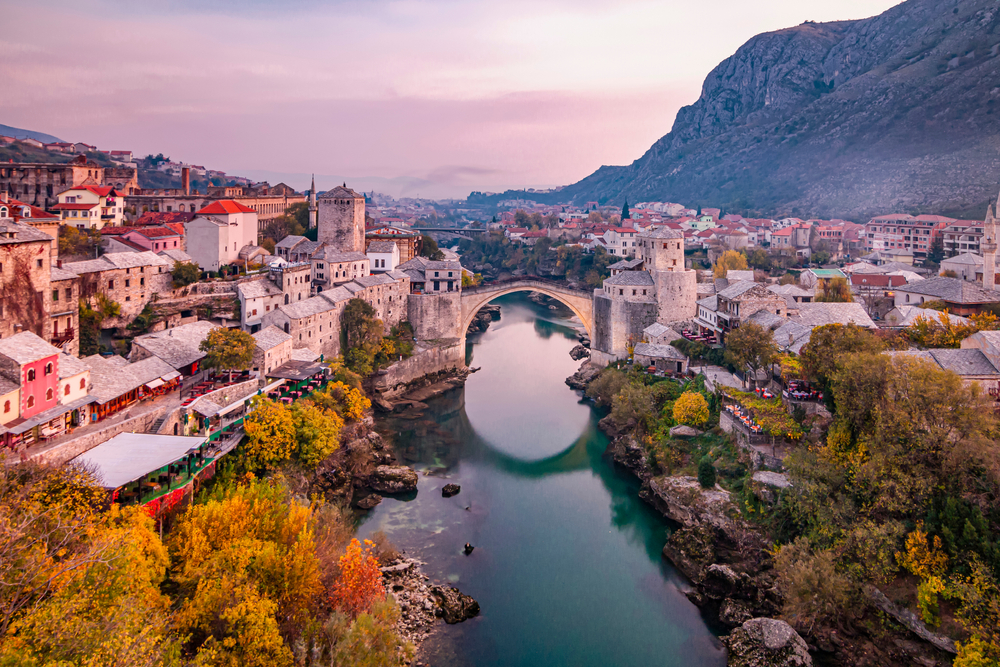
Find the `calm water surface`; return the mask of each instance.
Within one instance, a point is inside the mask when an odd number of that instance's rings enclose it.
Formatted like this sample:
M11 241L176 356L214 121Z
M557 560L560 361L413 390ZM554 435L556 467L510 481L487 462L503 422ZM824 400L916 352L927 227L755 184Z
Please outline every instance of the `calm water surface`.
M596 428L599 415L563 382L579 365L567 355L577 339L564 314L535 304L518 293L495 300L502 306L502 319L469 343L469 365L482 368L464 386L430 402L430 408L420 420L387 420L380 427L394 441L399 458L419 470L438 469L433 476L421 474L417 493L403 498L387 498L362 521L361 537L382 529L397 547L426 562L425 571L434 580L449 581L480 602L480 617L446 628L424 646L423 656L431 665L457 667L494 665L507 667L718 666L726 664L721 646L682 591L685 584L660 554L668 529L664 521L636 496L638 484L604 457L608 439ZM440 488L447 483L461 484L461 494L442 499ZM468 558L461 551L466 541L477 547Z

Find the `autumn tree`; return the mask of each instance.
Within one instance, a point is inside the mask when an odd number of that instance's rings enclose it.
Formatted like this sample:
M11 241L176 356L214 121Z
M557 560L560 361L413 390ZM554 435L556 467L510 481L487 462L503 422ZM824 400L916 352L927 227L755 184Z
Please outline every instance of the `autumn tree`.
M684 393L675 401L673 409L673 420L679 424L699 427L704 425L709 421L710 415L708 404L703 395L699 392L688 391Z
M229 372L231 378L232 370L241 370L249 368L252 363L256 343L252 335L242 330L218 327L209 332L208 336L201 342L199 349L206 353L203 363L206 367Z
M340 444L340 434L345 422L335 410L320 408L310 401L304 400L292 405L292 412L295 423L296 457L308 467L314 467L335 452Z
M742 253L734 250L726 250L717 260L713 269L714 278L725 278L729 270L747 270L749 267L746 256Z
M334 587L332 595L335 607L354 617L369 611L374 603L385 598L386 592L382 579L377 557L373 553L374 543L366 539L363 544L355 538L351 540L344 554L340 559L340 577Z
M271 467L289 458L296 447L296 424L291 410L282 404L257 395L251 402L251 410L244 420L244 428L247 438L245 445L248 468L262 468Z
M807 379L818 383L826 391L829 386L829 380L835 371L839 360L849 354L876 353L885 350L887 345L869 330L853 324L844 325L832 324L815 328L812 332L808 343L802 348L800 357L803 372Z
M819 289L814 301L819 302L853 302L853 297L850 287L847 282L846 278L840 277L825 279L819 281Z
M777 354L778 350L770 331L753 322L745 322L740 327L729 332L726 337L726 356L732 364L742 370L749 369L751 373L751 388L756 384L758 371L769 366Z

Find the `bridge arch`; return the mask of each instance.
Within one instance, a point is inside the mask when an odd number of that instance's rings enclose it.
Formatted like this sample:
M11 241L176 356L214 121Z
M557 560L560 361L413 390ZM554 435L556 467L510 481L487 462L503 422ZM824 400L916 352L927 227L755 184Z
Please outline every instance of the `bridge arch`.
M582 322L589 337L593 337L593 298L590 292L578 290L541 280L524 279L498 284L493 284L463 289L461 300L462 304L462 318L460 331L463 338L473 319L481 308L497 297L516 292L539 292L554 299L567 306Z

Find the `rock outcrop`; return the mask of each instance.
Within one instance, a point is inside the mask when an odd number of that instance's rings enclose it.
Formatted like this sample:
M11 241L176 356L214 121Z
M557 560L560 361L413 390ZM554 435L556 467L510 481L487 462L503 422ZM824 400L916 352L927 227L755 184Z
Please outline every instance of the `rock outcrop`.
M442 496L446 498L452 497L458 494L461 490L461 486L457 484L450 483L442 486Z
M587 385L600 374L601 369L590 364L588 360L583 362L577 372L566 379L566 384L573 389L581 390L585 390Z
M798 633L784 621L768 618L754 618L745 622L724 639L729 651L728 667L811 667L813 663L806 643Z
M436 586L430 590L441 610L443 619L449 624L455 624L477 616L480 611L479 603L471 597L462 593L457 588Z
M413 469L406 466L379 465L368 479L368 487L380 493L397 494L417 490L418 475Z
M590 357L590 350L580 344L571 349L570 353L570 357L574 360L579 360Z

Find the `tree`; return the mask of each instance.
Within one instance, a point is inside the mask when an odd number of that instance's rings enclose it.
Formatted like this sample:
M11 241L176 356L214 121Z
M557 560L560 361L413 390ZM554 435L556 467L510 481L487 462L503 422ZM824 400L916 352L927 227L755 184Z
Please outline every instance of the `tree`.
M172 270L173 283L174 287L182 287L196 282L200 279L201 272L198 266L189 262L176 262Z
M708 489L714 488L716 484L716 472L714 464L711 458L706 455L700 460L698 468L698 481L701 487Z
M726 339L726 353L727 357L733 365L741 369L751 369L751 387L755 386L758 370L765 368L771 363L778 351L770 331L753 322L746 322L736 329L728 333Z
M252 399L250 412L244 420L244 428L247 438L245 447L248 466L250 469L271 467L289 458L296 445L296 424L291 410L283 405L269 399L257 396Z
M699 427L705 424L709 421L710 415L708 404L703 395L699 392L690 391L684 393L675 401L673 409L673 420L679 424Z
M886 349L886 344L869 330L853 324L844 325L834 324L818 327L813 330L809 341L801 350L802 369L806 378L819 384L824 391L828 390L830 380L842 356L850 354L877 353Z
M628 204L627 199L626 199L623 205L621 216L622 221L626 220L631 219L631 216Z
M443 252L439 250L437 242L430 236L426 234L422 236L422 242L420 255L435 261L439 261L444 260L445 257Z
M717 260L713 270L714 278L726 278L728 270L747 270L749 267L746 256L742 253L734 250L726 250Z
M252 335L242 330L219 327L212 330L206 338L200 344L199 349L206 353L204 363L206 367L229 372L231 378L232 370L241 370L249 368L252 363L256 342Z
M933 237L927 253L927 261L936 265L939 265L945 258L945 250L943 242L943 235L940 233L936 233Z
M384 329L383 322L375 317L377 311L363 299L353 298L348 303L342 316L344 358L346 366L352 371L363 376L369 375L375 370L374 363L376 355L382 348Z
M853 302L853 297L851 291L846 279L842 277L835 277L833 278L820 280L819 283L820 290L815 299L818 302Z
M344 554L340 559L340 577L333 589L333 600L336 607L355 618L361 614L369 611L374 603L385 598L386 592L382 579L377 557L373 553L374 543L368 540L364 540L364 545L355 538L349 543Z
M310 468L314 468L322 461L331 455L339 448L341 431L345 423L336 411L319 407L309 400L296 402L292 407L297 445L296 452L297 458Z

